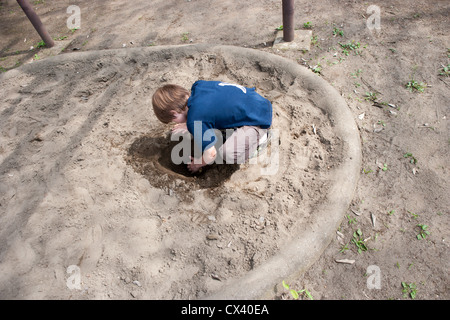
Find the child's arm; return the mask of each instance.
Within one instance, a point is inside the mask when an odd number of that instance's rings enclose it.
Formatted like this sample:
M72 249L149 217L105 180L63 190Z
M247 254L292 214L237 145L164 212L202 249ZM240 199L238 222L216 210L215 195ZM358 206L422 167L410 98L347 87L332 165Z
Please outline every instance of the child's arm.
M190 157L192 162L187 165L189 171L193 173L197 172L199 169L211 163L215 160L217 153L216 149L213 145L212 147L204 151L202 158L202 163L197 163L201 161L195 161L193 157Z

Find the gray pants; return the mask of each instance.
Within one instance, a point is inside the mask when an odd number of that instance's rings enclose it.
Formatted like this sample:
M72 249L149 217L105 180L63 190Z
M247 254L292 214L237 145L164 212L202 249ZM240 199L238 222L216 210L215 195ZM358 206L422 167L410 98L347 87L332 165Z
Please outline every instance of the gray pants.
M234 129L226 129L226 139L222 146L219 147L217 155L223 159L223 163L230 164L238 163L239 164L245 163L257 148L261 137L262 137L267 133L267 129L262 129L256 126L245 126Z

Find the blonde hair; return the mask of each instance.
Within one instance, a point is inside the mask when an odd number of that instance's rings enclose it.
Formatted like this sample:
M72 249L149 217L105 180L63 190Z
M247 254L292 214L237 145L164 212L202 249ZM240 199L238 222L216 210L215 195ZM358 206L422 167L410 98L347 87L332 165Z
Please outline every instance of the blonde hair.
M167 84L162 87L158 88L153 95L152 100L153 109L157 118L162 122L166 124L172 122L174 117L171 111L181 112L184 111L187 106L187 100L189 96L189 92L184 88L178 85L172 84Z

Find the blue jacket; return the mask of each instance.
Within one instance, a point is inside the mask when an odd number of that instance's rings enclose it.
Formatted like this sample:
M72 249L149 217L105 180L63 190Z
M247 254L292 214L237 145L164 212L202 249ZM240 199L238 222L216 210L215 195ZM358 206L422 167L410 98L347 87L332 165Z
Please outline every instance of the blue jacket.
M258 126L264 129L269 128L272 123L272 106L269 100L256 93L255 88L249 88L234 84L231 84L218 81L209 81L199 80L194 83L191 89L191 94L188 100L187 127L197 145L202 147L202 152L215 144L216 138L214 135L208 134L207 129L221 129L235 128L245 126ZM201 132L196 132L195 126L201 128Z

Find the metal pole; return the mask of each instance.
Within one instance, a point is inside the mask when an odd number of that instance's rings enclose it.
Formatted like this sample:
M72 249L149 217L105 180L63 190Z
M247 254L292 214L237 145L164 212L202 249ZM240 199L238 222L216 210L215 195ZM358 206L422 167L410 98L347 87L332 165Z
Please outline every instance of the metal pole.
M19 4L38 33L46 45L48 47L52 47L54 46L54 42L53 40L42 23L38 15L37 15L28 1L29 0L17 0L18 4Z
M294 40L294 0L282 0L283 22L283 40L286 42L290 42Z

